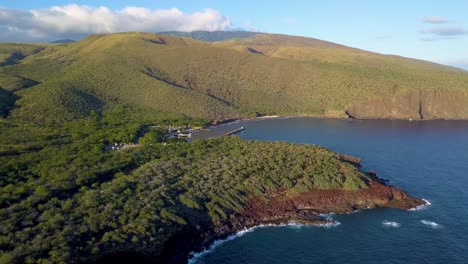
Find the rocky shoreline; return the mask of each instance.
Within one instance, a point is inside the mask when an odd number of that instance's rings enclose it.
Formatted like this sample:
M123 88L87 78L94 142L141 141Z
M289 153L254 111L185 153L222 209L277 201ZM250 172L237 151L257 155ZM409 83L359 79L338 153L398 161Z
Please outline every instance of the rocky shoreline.
M141 263L187 263L190 254L194 252L201 252L207 249L217 240L223 240L241 231L259 226L268 225L277 226L289 224L316 225L333 225L334 221L326 218L322 214L338 213L339 214L374 208L394 208L406 210L427 204L424 200L410 196L405 192L393 186L388 185L386 180L379 178L375 171L367 173L369 177L368 188L354 191L342 190L325 190L313 189L307 192L294 192L287 190L267 194L267 199L258 197L251 194L244 205L244 210L238 213L232 218L204 226L186 227L168 241L159 256L148 256L136 253L121 253L111 254L98 260L98 263L126 263L130 261ZM341 160L359 168L361 159L347 155L341 155Z
M223 240L241 231L259 226L268 225L277 226L289 224L318 225L333 225L333 221L322 216L322 214L337 213L351 213L355 211L376 208L393 208L407 210L426 204L424 200L410 196L405 192L395 187L387 185L383 179L377 177L373 171L368 174L372 178L368 188L355 191L335 190L312 190L308 192L292 194L287 190L270 194L267 200L254 196L250 196L243 211L237 214L235 218L221 222L216 223L205 231L198 230L198 235L189 230L186 234L193 234L192 238L184 235L183 240L175 241L165 250L159 261L163 263L187 263L190 252L201 252L207 249L217 240Z
M330 225L335 222L322 216L322 214L337 213L352 213L352 211L376 208L394 208L407 210L426 204L424 200L409 196L403 191L397 188L383 184L381 179L376 179L370 183L370 188L353 192L340 190L315 190L290 196L287 191L280 193L276 193L271 195L269 200L266 201L253 196L247 201L246 209L233 220L221 223L214 226L213 234L209 234L198 249L200 251L208 247L217 239L222 239L245 229L263 225L278 225L293 224L316 225Z
M407 121L432 121L437 120L464 121L468 120L468 118L454 117L432 116L426 116L422 118L418 117L410 116L398 117L386 116L382 117L374 116L357 116L348 110L335 114L337 113L329 114L307 114L285 115L268 115L260 116L249 118L228 118L224 119L216 120L203 129L208 129L211 127L213 127L239 121L263 120L274 119L299 118L331 119L348 120L384 120Z

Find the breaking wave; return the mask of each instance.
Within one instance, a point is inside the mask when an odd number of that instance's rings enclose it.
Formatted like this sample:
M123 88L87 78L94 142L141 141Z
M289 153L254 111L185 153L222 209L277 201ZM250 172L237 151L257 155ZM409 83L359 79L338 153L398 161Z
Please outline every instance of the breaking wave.
M237 232L236 234L231 235L224 239L215 240L208 248L200 252L190 252L188 260L188 264L195 264L200 258L213 252L216 248L220 246L226 242L233 240L253 231L259 228L270 227L289 227L293 228L312 227L321 227L328 228L335 227L341 224L341 223L335 220L330 216L333 214L325 214L320 216L324 217L327 220L332 221L325 224L302 224L298 223L276 224L264 224L256 226L250 228L246 228Z
M417 206L413 208L409 209L409 211L419 211L425 209L431 205L431 202L430 201L426 199L422 199L425 203L425 204L418 206Z
M392 221L384 221L381 223L385 226L394 228L398 228L402 225L400 223Z
M321 217L325 218L325 219L330 222L323 224L318 224L313 226L316 226L328 228L339 226L341 223L338 221L334 219L333 220L333 215L335 215L335 213L330 213L328 214L320 214Z
M204 256L212 252L218 247L228 241L234 240L235 239L255 230L256 228L257 227L253 227L251 228L247 228L240 231L235 234L231 235L224 239L216 240L210 245L210 247L200 252L191 252L189 255L188 264L192 264L196 263L199 258Z
M421 223L431 228L438 229L436 228L440 228L440 225L437 223L432 221L426 220L421 220Z

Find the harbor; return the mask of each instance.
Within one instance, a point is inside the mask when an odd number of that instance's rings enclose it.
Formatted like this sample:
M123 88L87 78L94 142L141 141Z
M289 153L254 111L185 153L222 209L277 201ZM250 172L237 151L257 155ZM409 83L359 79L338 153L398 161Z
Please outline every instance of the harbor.
M191 134L191 139L190 137L189 141L198 140L202 140L210 138L214 138L219 137L233 135L241 133L246 130L245 124L243 122L242 124L238 121L234 121L234 122L218 125L203 129L200 130Z

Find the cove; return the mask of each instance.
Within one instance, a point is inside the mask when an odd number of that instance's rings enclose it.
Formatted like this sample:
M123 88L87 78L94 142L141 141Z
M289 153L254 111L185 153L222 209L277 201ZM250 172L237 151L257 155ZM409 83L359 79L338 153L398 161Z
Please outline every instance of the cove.
M406 190L409 194L427 199L432 204L419 210L405 211L390 209L367 210L345 215L334 215L333 219L342 223L332 228L306 227L288 226L259 228L220 245L210 252L192 260L191 263L423 263L464 263L468 256L468 241L466 237L468 230L465 219L468 218L468 121L444 121L440 120L415 122L386 120L345 120L301 118L251 120L229 123L195 135L194 139L215 135L220 132L242 126L246 129L238 134L245 139L273 141L285 141L294 143L315 144L343 153L361 157L364 171L374 170L391 184Z

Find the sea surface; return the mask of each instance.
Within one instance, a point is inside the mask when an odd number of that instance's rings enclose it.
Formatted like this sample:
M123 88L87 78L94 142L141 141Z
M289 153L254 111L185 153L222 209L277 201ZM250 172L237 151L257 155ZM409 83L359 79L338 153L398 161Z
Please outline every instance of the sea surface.
M196 134L193 138L201 138L226 132L243 126L246 130L238 134L243 138L270 141L285 141L295 143L320 145L342 153L358 156L362 158L363 171L375 170L381 178L389 179L389 183L405 190L411 195L427 199L431 204L418 210L411 211L392 209L376 209L360 211L350 214L329 216L340 223L332 227L300 226L264 227L244 231L224 241L219 241L207 251L197 254L188 261L192 263L206 264L233 263L271 264L276 263L404 263L468 263L468 121L432 121L344 120L301 118L287 118L243 121L222 125L211 130Z

